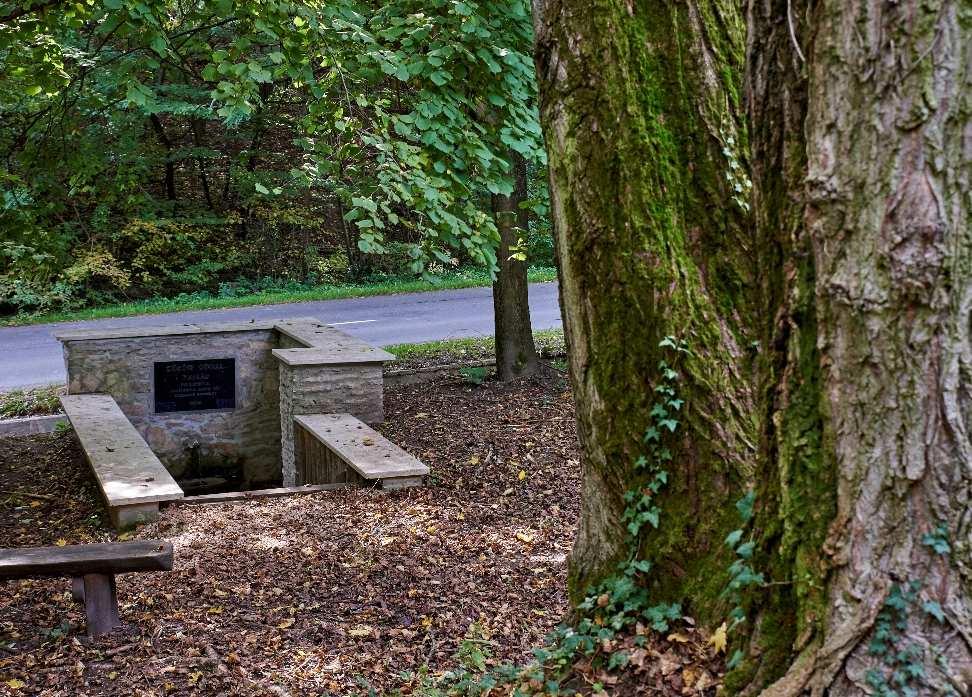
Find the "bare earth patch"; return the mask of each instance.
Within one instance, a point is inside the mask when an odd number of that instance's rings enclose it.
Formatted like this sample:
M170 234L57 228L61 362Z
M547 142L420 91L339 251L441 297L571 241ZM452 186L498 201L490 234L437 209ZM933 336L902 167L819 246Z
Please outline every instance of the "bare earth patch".
M565 559L572 541L579 509L579 485L573 407L562 378L553 374L538 380L474 387L456 379L388 390L386 397L387 422L379 430L433 468L430 487L386 494L362 490L223 504L166 508L158 524L139 529L137 538L169 538L177 551L175 572L119 576L119 597L126 628L94 642L84 637L82 609L71 601L67 579L0 584L0 693L65 695L140 694L326 695L381 694L402 684L397 674L426 665L434 672L454 667L456 649L474 624L499 659L523 660L567 612ZM0 495L0 547L118 539L90 516L104 514L93 494L73 436L0 440L0 489L19 492L14 496ZM35 499L37 506L24 493L49 493L58 500Z
M53 545L62 539L75 543L109 541L107 515L77 439L72 434L28 436L0 439L0 547L17 547ZM3 597L0 585L0 603Z

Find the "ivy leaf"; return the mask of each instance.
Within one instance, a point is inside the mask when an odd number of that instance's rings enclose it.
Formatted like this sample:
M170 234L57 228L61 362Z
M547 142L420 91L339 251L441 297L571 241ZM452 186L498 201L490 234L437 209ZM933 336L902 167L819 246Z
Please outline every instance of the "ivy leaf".
M654 508L646 512L646 517L647 521L651 524L653 528L657 529L659 527L660 517L660 512L658 508Z
M745 621L746 617L745 613L740 606L735 606L730 612L729 617L733 622L730 628L735 626L744 621Z
M752 556L754 550L755 544L752 540L741 545L735 550L737 554L741 557L745 559L750 559Z
M948 540L948 528L943 524L939 524L933 531L922 536L922 544L931 548L938 555L943 556L950 553L951 549Z
M738 529L733 531L727 536L725 540L725 544L731 548L735 549L735 547L739 542L743 535L743 529Z
M612 653L608 662L608 670L614 670L625 666L629 662L629 658L628 654L622 651L617 651Z
M755 499L755 491L751 490L741 499L735 504L740 516L744 522L748 522L752 518Z
M935 601L926 601L922 607L925 612L934 617L941 623L944 623L945 619L943 610L940 604Z

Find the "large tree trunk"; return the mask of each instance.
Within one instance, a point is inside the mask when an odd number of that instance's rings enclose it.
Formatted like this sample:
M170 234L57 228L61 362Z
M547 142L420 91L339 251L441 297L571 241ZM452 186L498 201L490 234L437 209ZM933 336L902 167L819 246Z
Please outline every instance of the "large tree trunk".
M507 380L535 373L539 363L533 336L528 297L527 263L512 256L521 235L525 237L529 220L529 213L519 205L528 199L526 163L522 156L511 153L514 178L514 189L510 197L498 194L492 196L492 207L500 238L497 260L499 272L493 286L493 297L495 328L495 344L497 375L500 380Z
M628 487L656 371L658 339L667 332L687 337L694 351L681 388L689 402L689 428L678 449L661 531L645 539L642 555L661 562L656 600L682 600L703 621L720 611L711 591L727 581L719 551L732 500L756 468L758 513L753 528L760 549L753 562L768 582L749 602L746 658L727 680L730 690L769 694L967 694L972 686L972 419L972 128L969 96L972 32L962 0L931 0L927 3L750 0L747 89L754 169L755 240L726 188L725 123L738 130L735 76L741 71L733 5L695 0L686 3L535 0L543 123L550 151L551 189L564 311L583 454L585 503L571 567L574 590L609 571L622 550L620 494ZM751 373L743 351L757 337L761 357ZM754 430L761 430L758 459L751 449ZM758 264L758 283L750 276L747 258ZM757 408L748 384L760 384Z
M748 373L751 368L750 301L744 296L752 285L753 242L745 201L748 192L740 102L743 42L742 17L735 3L716 0L630 2L623 0L534 0L542 120L548 145L552 212L560 274L562 305L582 451L583 511L571 562L570 588L575 598L593 582L616 570L615 563L627 552L622 518L625 491L638 483L633 463L643 451L642 436L649 422L661 353L659 343L667 334L682 337L692 346L679 390L691 407L663 502L664 524L645 538L641 553L659 569L653 576L658 600L694 599L691 611L701 618L712 618L723 579L711 570L729 565L721 540L736 523L733 505L752 475L758 422Z
M761 259L776 321L768 328L771 387L763 461L763 507L757 525L776 592L759 599L748 661L733 680L753 694L776 677L768 695L889 693L968 694L972 687L972 340L972 221L970 215L972 140L970 98L972 27L960 0L897 3L796 2L752 0L750 20L749 90Z

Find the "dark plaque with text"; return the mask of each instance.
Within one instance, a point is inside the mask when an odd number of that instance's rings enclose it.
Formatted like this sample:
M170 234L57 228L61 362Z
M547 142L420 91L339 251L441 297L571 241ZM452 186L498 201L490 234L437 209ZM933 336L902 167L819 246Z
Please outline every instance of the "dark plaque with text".
M234 409L236 405L235 390L235 358L163 362L155 362L154 367L154 379L155 409L156 413L209 410L227 410Z

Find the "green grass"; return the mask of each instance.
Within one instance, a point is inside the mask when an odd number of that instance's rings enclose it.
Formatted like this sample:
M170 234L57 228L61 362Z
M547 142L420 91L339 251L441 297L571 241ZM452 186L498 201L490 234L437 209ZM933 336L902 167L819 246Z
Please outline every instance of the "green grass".
M434 359L477 360L492 358L495 353L495 340L493 336L434 341L415 344L400 344L382 347L394 355L402 363L430 362ZM538 352L542 356L560 356L566 352L563 329L534 331L534 338Z
M58 397L64 392L64 388L61 384L48 386L0 393L0 418L7 419L60 413L61 409Z
M399 360L389 366L393 369L405 369L445 363L485 360L493 358L495 354L495 341L493 336L435 341L413 344L399 344L382 347ZM17 418L62 413L58 397L66 391L63 385L49 386L0 392L0 419ZM555 359L564 355L566 351L563 329L534 331L534 338L538 352L542 357ZM555 360L551 362L561 370L562 360Z
M110 305L68 312L55 312L16 316L0 320L0 325L10 326L132 316L198 310L216 309L337 299L486 286L492 285L489 274L479 270L465 270L438 277L435 283L411 278L394 278L372 283L323 286L305 288L272 290L231 297L213 297L193 294L169 299L156 299ZM556 268L539 267L528 270L529 282L556 281Z

